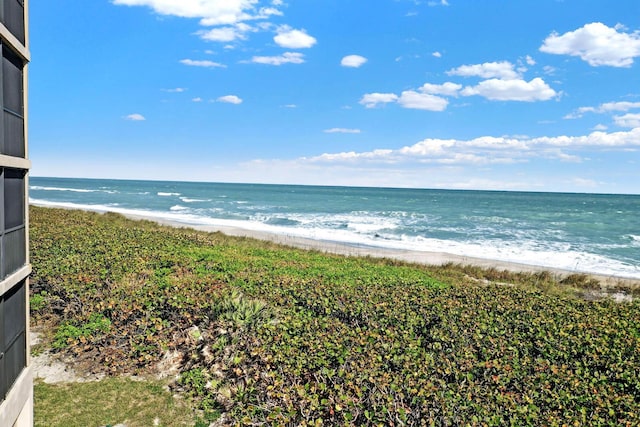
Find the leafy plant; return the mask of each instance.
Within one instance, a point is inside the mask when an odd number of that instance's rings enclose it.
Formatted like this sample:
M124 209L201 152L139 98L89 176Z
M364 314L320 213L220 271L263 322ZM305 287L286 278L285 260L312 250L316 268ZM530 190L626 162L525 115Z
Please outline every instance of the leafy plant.
M71 322L66 322L60 326L54 336L53 343L53 348L58 349L62 349L70 345L75 342L80 342L85 343L92 338L109 332L112 322L101 314L93 313L86 322L79 325L76 325Z
M640 302L583 301L570 289L599 286L589 277L570 277L562 283L551 273L518 273L460 265L422 266L381 259L343 257L252 240L128 220L118 215L35 208L31 209L33 297L48 295L37 314L42 324L56 331L52 345L59 351L108 375L155 373L168 353L176 353L175 366L181 375L173 389L190 395L204 414L199 422L224 415L225 422L237 425L612 425L640 425Z

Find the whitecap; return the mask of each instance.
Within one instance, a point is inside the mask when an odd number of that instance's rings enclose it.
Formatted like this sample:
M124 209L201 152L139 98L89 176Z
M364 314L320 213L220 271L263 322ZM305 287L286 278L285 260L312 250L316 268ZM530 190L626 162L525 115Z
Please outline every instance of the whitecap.
M186 203L208 202L212 200L209 199L200 199L184 197L180 197L180 200Z
M30 190L39 191L58 191L67 192L90 193L102 192L106 193L113 194L117 193L117 191L100 189L99 190L93 189L81 189L75 188L55 187L41 186L33 185L29 187Z

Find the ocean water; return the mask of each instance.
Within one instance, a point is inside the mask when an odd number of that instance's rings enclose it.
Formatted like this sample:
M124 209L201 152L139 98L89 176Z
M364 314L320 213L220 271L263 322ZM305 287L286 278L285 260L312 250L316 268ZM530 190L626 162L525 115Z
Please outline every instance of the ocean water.
M32 177L30 181L30 201L35 204L142 215L194 225L229 226L360 246L440 252L591 273L640 279L640 195L614 195L373 188L142 181L45 178Z

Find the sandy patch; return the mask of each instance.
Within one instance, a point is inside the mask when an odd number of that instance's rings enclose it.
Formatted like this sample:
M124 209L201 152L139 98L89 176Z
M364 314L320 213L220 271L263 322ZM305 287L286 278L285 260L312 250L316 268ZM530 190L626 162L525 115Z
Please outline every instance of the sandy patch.
M73 362L62 360L57 354L52 354L50 350L46 350L39 354L31 357L31 363L34 379L39 379L48 384L79 382L100 381L105 375L81 375L72 368ZM32 347L40 343L40 333L32 330L30 333L30 341Z

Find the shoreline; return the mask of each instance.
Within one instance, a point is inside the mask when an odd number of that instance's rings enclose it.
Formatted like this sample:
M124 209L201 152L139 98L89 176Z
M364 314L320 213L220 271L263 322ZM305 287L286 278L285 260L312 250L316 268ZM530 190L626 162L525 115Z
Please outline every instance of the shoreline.
M347 256L356 256L378 258L385 258L417 264L438 266L443 264L450 263L475 266L487 269L492 268L514 272L536 273L541 272L548 272L558 277L563 278L575 274L583 274L596 279L605 286L623 285L640 286L640 279L617 276L611 276L581 271L575 271L563 269L460 255L443 252L420 251L367 246L350 245L342 242L327 241L247 229L239 227L189 224L142 215L122 214L127 218L135 220L145 220L172 227L193 229L198 231L211 232L219 232L230 236L251 238L297 248Z
M297 248L347 256L357 256L377 258L385 258L417 264L437 266L448 263L474 266L487 269L492 268L514 272L534 273L543 272L548 272L559 278L563 278L575 274L584 274L597 280L603 285L608 287L618 285L640 287L640 279L621 276L606 275L576 270L572 270L484 258L460 255L443 252L423 251L367 246L352 245L341 242L329 241L248 229L235 226L207 225L191 224L138 214L126 214L113 212L133 220L144 220L154 222L161 225L179 228L187 228L207 232L219 232L230 236L251 238ZM58 208L72 210L82 210L103 213L112 211L73 208L61 206L53 206L30 203L30 205L47 208Z

